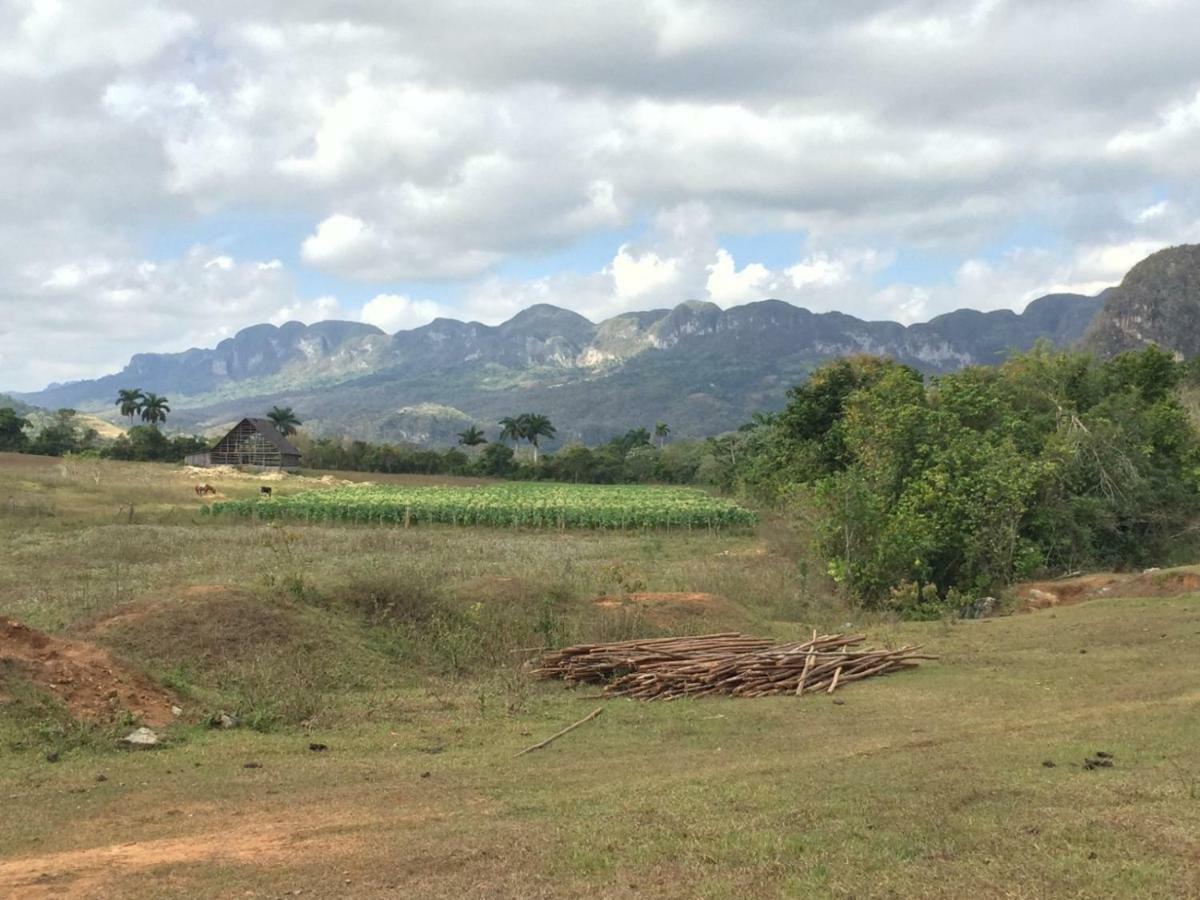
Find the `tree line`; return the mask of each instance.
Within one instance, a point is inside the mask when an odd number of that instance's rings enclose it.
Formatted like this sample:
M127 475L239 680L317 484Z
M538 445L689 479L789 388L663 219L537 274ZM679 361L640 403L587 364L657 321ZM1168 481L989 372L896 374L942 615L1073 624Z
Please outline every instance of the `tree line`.
M718 468L706 441L680 441L665 443L670 430L666 423L656 422L653 432L645 427L638 427L593 448L572 442L550 454L538 454L538 438L556 436L556 429L545 416L524 414L500 419L496 441L489 441L483 429L475 424L460 432L456 448L432 449L401 444L381 443L325 437L301 437L296 441L303 454L306 467L390 473L468 475L526 480L545 480L584 483L695 483ZM526 459L521 459L515 450L524 439L535 452ZM535 428L533 440L520 423L531 422Z
M934 378L886 358L863 356L829 362L789 392L787 405L779 414L759 416L740 432L715 439L720 467L717 483L774 506L806 525L831 575L850 596L867 605L895 608L908 616L935 616L1017 579L1097 568L1132 568L1193 561L1200 546L1200 440L1197 430L1200 362L1185 364L1153 346L1105 361L1044 346L1016 355L999 367L972 367Z

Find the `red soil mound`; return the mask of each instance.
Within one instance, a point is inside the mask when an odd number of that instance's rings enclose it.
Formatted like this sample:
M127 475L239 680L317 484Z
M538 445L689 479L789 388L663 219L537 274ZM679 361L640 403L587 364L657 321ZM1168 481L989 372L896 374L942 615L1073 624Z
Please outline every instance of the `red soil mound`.
M1016 586L1022 612L1071 604L1107 597L1169 597L1200 593L1200 570L1185 569L1149 570L1140 574L1097 574L1044 582L1031 582Z
M55 638L6 618L0 618L0 664L13 667L39 686L49 691L63 701L70 713L80 719L98 721L111 719L121 712L129 712L146 725L163 726L172 720L172 696L145 676L115 661L108 652L92 644Z

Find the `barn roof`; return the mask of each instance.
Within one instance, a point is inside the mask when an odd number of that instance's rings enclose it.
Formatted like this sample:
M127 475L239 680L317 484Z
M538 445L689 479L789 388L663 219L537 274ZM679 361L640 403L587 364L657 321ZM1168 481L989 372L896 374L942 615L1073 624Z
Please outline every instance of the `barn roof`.
M249 422L262 437L276 447L282 455L293 455L299 457L301 451L286 439L269 419L247 417L241 421ZM230 432L230 433L242 424L240 421Z

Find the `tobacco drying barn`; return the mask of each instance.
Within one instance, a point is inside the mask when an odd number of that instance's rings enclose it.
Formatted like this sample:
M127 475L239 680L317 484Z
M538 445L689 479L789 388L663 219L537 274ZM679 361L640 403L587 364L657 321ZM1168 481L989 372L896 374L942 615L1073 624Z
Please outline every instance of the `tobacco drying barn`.
M270 420L261 418L244 418L208 452L190 456L185 460L188 464L200 466L219 465L248 466L260 468L289 469L299 468L301 461L301 452L282 435Z

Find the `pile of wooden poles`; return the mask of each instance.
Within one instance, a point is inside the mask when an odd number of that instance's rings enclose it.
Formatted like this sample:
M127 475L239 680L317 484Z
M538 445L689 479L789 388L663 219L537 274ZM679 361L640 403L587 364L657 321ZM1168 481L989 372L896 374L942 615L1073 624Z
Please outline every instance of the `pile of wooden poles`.
M782 644L736 633L642 640L574 646L546 653L534 665L533 674L545 678L559 678L570 684L603 684L605 694L650 700L719 695L755 697L777 694L830 693L846 683L915 667L918 660L937 658L919 653L919 647L907 646L892 650L861 648L865 635L829 634L820 636L815 631L809 641Z

